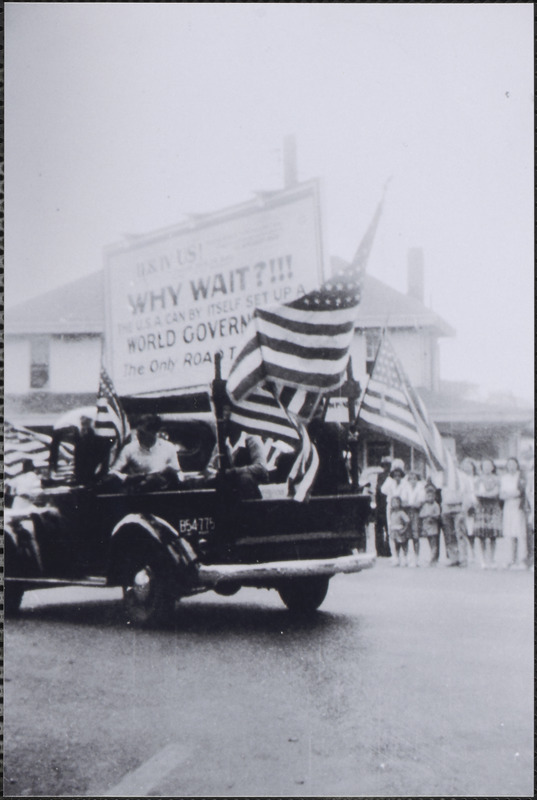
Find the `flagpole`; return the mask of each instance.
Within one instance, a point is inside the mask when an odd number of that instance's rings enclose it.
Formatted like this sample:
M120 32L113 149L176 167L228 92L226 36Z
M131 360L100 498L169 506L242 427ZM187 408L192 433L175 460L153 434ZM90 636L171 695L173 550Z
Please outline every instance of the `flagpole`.
M350 453L350 470L351 484L355 491L358 487L359 472L358 457L358 436L356 428L356 424L357 416L355 408L356 398L353 393L355 389L359 385L354 379L352 367L352 358L349 357L347 365L347 374L348 394L347 398L348 406L349 430L348 439L348 449Z

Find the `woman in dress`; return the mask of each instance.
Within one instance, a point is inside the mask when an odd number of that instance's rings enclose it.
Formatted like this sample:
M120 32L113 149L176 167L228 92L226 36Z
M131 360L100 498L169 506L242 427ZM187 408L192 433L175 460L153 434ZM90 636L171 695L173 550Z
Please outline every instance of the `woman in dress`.
M493 460L487 458L482 461L480 474L476 477L475 482L476 510L474 524L474 536L480 541L482 556L482 569L496 569L495 553L496 549L496 540L502 536L502 517L499 493L500 493L500 483Z
M503 536L511 540L511 559L508 567L520 568L526 558L526 501L525 492L526 486L517 458L511 457L507 461L505 474L500 479L500 499L504 501L503 512Z

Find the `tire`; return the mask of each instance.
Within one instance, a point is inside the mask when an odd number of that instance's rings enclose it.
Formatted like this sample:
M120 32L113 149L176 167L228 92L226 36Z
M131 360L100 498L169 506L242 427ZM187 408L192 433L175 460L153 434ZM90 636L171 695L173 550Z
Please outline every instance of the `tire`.
M291 579L287 582L279 587L278 591L283 602L289 610L295 613L306 614L310 614L316 611L320 607L326 596L330 578L326 576L314 576L301 578Z
M149 552L143 555L131 557L124 568L123 599L124 610L128 623L136 627L151 627L164 624L172 619L174 610L175 598L171 590L168 571L163 563L162 556L157 553Z
M16 615L20 608L24 592L24 589L18 585L8 582L4 584L4 612L6 617Z

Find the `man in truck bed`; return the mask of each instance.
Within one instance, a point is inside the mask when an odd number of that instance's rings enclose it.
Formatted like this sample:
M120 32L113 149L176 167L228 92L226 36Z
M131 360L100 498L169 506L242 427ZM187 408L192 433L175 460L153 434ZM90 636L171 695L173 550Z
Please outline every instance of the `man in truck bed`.
M225 459L223 479L232 494L236 494L243 499L250 499L261 498L259 483L268 483L269 477L262 441L260 437L244 431L231 420L231 405L225 405L223 409L223 434L225 438ZM218 449L216 444L205 472L206 476L209 480L208 485L212 483L218 471L220 457Z
M160 416L148 414L141 418L136 428L136 433L132 440L123 447L111 469L110 476L127 484L146 491L170 488L176 488L183 479L175 447L172 443L158 436L161 425Z

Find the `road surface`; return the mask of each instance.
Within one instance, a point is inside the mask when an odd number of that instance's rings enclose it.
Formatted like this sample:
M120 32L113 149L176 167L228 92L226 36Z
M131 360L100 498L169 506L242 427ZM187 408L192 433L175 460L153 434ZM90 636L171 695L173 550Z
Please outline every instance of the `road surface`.
M19 617L6 622L5 638L5 796L310 796L448 796L533 796L533 573L439 568L395 569L384 559L370 572L333 578L326 601L312 622L292 619L274 591L244 589L231 599L208 594L180 602L168 630L137 631L123 625L117 590L61 589L27 593Z

